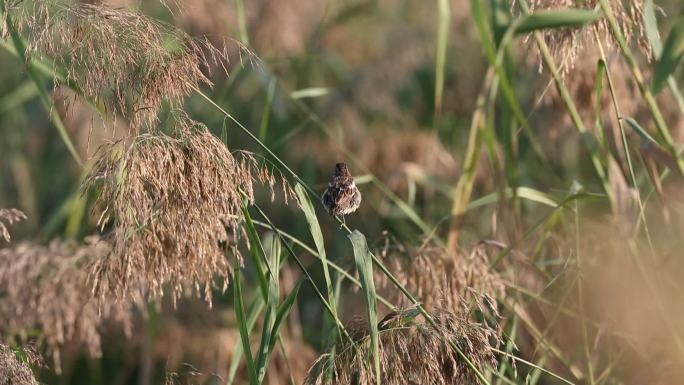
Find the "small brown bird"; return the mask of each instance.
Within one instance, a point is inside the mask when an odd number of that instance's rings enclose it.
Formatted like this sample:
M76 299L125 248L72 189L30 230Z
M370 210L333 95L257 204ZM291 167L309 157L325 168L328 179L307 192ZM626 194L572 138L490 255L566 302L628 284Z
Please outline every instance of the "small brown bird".
M361 194L359 190L355 185L354 180L345 163L337 163L334 172L333 177L323 195L322 200L330 215L340 215L344 219L344 215L350 214L359 208L361 201Z

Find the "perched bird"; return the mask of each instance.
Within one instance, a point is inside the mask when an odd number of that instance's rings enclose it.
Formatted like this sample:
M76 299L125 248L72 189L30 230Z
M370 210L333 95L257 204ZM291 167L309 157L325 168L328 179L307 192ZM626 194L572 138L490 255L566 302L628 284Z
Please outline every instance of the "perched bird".
M361 194L359 190L356 186L352 177L345 163L337 163L334 172L333 177L323 195L322 200L330 215L334 216L339 215L344 219L344 215L350 214L359 208L361 201Z

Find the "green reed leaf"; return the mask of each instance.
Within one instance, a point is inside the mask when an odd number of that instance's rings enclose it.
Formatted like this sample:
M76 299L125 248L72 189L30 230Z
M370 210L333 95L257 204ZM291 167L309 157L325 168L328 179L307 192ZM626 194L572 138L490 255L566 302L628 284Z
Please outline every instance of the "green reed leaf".
M247 370L251 385L258 385L254 360L251 349L249 331L247 327L248 323L244 311L244 306L241 285L241 271L239 261L235 260L233 271L234 299L234 308L239 328L242 345L243 351L244 349L247 365Z
M655 65L653 81L651 87L652 91L656 93L660 91L669 77L673 74L679 63L684 55L684 16L677 19L665 42L661 53Z
M539 30L572 27L581 27L594 22L602 18L604 14L592 10L580 9L572 9L540 11L523 16L517 26L516 31L517 34L523 34Z
M257 319L264 307L264 298L259 293L254 299L248 310L246 320L248 333L250 333L254 327ZM226 385L231 385L235 380L240 361L243 355L243 346L241 340L240 341L236 341L232 356L226 383Z
M297 183L295 187L295 190L300 207L304 213L308 224L310 232L313 238L319 255L321 260L328 297L328 301L333 311L336 315L337 311L334 293L327 259L322 231L316 215L315 210L306 190L301 184Z
M381 375L380 364L379 339L377 316L377 298L373 278L373 259L367 244L365 236L357 229L347 236L352 243L353 247L356 265L359 273L368 313L368 324L370 332L371 342L370 352L376 380L375 384L380 384Z

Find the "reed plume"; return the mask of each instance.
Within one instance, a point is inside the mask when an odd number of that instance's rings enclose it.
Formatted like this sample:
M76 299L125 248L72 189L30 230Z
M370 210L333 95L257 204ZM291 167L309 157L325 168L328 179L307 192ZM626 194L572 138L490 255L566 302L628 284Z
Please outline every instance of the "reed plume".
M35 378L31 369L27 363L20 361L10 347L0 344L0 385L38 385L38 381ZM26 355L30 357L34 355L28 354Z
M11 237L7 226L12 224L21 220L25 220L26 218L25 214L19 210L12 208L8 209L0 209L0 238L4 238L6 242L10 242Z
M585 49L594 47L598 44L597 39L608 44L610 48L614 47L616 42L607 20L603 18L598 21L584 28L561 28L544 30L542 34L556 61L561 66L561 73L566 74L574 68L575 62L582 60ZM628 43L635 43L639 46L641 51L648 60L652 59L651 49L646 36L642 13L643 1L639 0L626 1L620 0L607 0ZM538 11L569 8L581 8L591 10L598 9L599 0L531 0L530 5L530 11Z
M443 247L429 243L419 247L413 246L394 245L391 249L387 248L381 253L386 261L388 267L401 283L427 308L444 308L454 312L462 310L462 303L469 302L479 303L483 298L492 303L497 298L505 298L505 279L492 269L484 246L478 246L469 253L460 253L454 256ZM410 306L411 302L397 290L387 276L378 273L374 279L380 292L394 303L403 306Z
M98 150L94 166L84 184L84 189L99 186L97 204L102 210L99 225L103 228L111 222L112 251L94 265L93 275L96 295L105 297L132 298L137 296L160 297L163 293L164 284L169 283L173 300L181 296L186 284L191 284L199 291L203 288L206 301L211 302L214 274L226 280L231 274L231 264L225 255L231 250L240 259L237 243L243 206L255 202L254 181L268 185L273 199L276 180L274 174L264 167L249 153L239 152L234 156L221 141L209 132L205 126L187 119L180 119L169 135L159 132L142 134L131 139L106 144ZM287 197L289 188L283 178L283 187Z
M35 55L48 57L64 70L63 77L57 76L54 80L59 84L65 82L76 85L85 97L96 104L102 104L108 112L120 114L129 120L133 129L154 127L157 115L164 102L168 102L172 107L180 105L184 97L201 84L212 85L211 81L204 72L209 70L210 65L218 66L227 72L228 53L226 48L217 48L204 39L196 39L174 27L154 20L136 11L123 8L113 8L100 4L41 1L17 1L3 0L6 11L1 36L6 37L10 31L8 27L11 22L21 34L27 38L26 60ZM241 46L240 51L250 52Z
M22 242L12 247L0 250L0 292L2 296L0 303L0 330L4 338L21 337L25 339L29 332L36 329L41 331L38 340L45 341L53 355L57 368L60 368L59 348L68 341L79 341L85 345L90 354L99 356L101 347L99 330L103 319L114 319L126 326L130 325L130 309L126 304L109 301L98 304L92 300L91 288L88 275L89 266L109 252L109 245L97 238L88 238L84 244L70 241L62 241L56 240L45 246L29 242Z
M436 309L432 312L436 325L429 324L414 307L391 313L378 324L380 345L381 383L391 385L422 383L443 385L452 384L475 384L480 383L476 375L459 354L454 345L482 372L487 366L496 368L497 364L491 349L490 339L495 339L495 333L485 325L472 323L467 318L446 310ZM338 344L333 360L326 354L321 356L313 365L305 382L306 385L338 384L358 384L365 385L376 384L373 373L367 362L370 343L370 337L366 329L352 331L354 345L346 341ZM326 377L328 370L333 373L329 382Z

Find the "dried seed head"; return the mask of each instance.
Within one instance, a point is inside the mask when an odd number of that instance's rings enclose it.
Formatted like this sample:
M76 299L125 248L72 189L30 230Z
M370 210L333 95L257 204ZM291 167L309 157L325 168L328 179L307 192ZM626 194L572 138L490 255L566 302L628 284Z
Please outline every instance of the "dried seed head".
M387 316L379 324L379 344L381 371L381 383L389 385L410 384L475 384L479 383L475 374L449 343L455 344L481 372L488 366L496 368L497 364L490 343L496 340L496 335L488 326L472 323L466 318L444 310L435 309L432 314L437 325L431 325L413 308L398 311ZM357 330L351 334L356 335L355 346L347 342L340 343L336 350L336 355L331 363L330 355L323 355L312 366L305 384L310 385L335 384L358 384L365 385L376 384L372 369L367 363L370 344L370 336L366 330ZM332 381L326 381L328 369L332 369Z
M397 245L390 250L386 249L382 253L386 258L389 268L397 278L427 308L442 307L458 313L462 308L461 303L474 301L479 304L481 299L485 299L492 304L494 298L502 298L505 294L504 278L490 268L490 263L484 247L476 247L468 254L458 254L453 256L444 248L436 245L429 244L418 247ZM382 295L400 306L407 306L411 304L393 285L384 274L376 274L376 282Z
M38 385L38 381L35 378L32 371L28 365L18 359L13 351L7 345L0 344L0 385Z
M135 130L143 126L152 128L164 100L174 106L179 105L182 99L200 84L212 85L202 70L208 70L210 64L225 69L228 62L227 49L219 50L205 40L195 39L173 27L153 20L135 11L122 8L111 8L101 4L71 3L54 3L50 1L21 2L2 0L8 10L5 14L4 26L11 20L28 39L27 56L35 54L47 56L65 70L65 79L54 79L59 83L63 81L75 82L86 97L98 103L103 103L107 111L116 112L127 118ZM5 37L9 32L6 27L1 32ZM251 58L255 57L250 52L240 47Z
M615 45L615 39L606 18L602 19L584 28L560 28L543 31L543 35L557 64L561 66L561 72L565 74L572 70L577 59L583 57L585 48L594 48L597 44L597 39L611 47ZM622 32L629 43L637 43L645 57L651 60L652 56L651 49L646 37L642 14L643 0L608 0L608 4L616 18ZM593 10L598 8L599 0L532 0L529 7L532 11L570 8L580 8Z
M144 134L133 138L131 144L121 141L105 145L98 150L96 162L83 188L99 185L98 205L103 209L99 224L103 227L112 219L112 252L96 264L94 271L95 291L98 296L112 295L121 298L135 297L139 294L151 297L161 297L164 283L169 283L174 301L181 295L187 283L204 291L206 300L210 302L215 274L227 280L231 273L231 265L225 253L230 250L239 255L236 247L243 200L248 204L254 201L254 180L269 185L272 195L277 180L266 167L260 167L252 155L242 152L236 157L202 125L188 120L181 120L173 130L173 137L160 132Z
M21 220L27 219L26 218L25 214L19 210L11 208L12 209L0 209L0 238L4 238L6 242L10 242L10 235L9 231L5 222L10 225Z
M109 301L99 306L93 301L87 272L88 266L109 252L109 246L96 238L89 238L84 245L73 242L54 241L46 246L28 242L19 243L13 247L0 250L0 293L3 293L3 299L0 303L0 331L7 337L24 337L29 330L37 329L41 330L40 339L44 339L53 354L59 369L59 347L67 342L76 340L85 344L91 354L96 355L100 354L100 340L99 329L103 319L116 319L128 327L130 314L128 305Z

